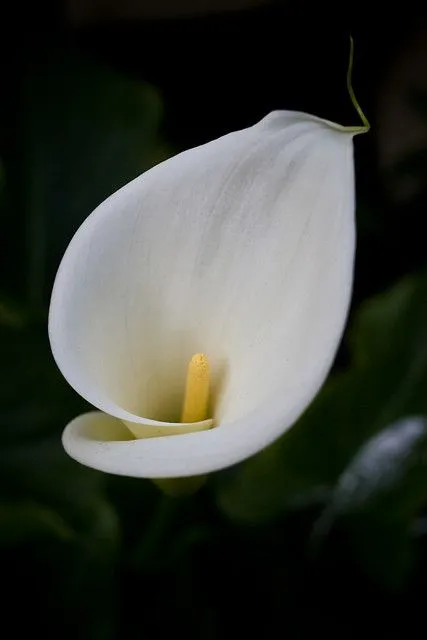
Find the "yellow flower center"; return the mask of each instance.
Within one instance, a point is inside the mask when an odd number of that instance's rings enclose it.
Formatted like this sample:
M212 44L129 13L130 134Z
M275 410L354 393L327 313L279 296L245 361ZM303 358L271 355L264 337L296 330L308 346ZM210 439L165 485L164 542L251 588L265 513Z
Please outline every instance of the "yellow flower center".
M209 363L205 354L201 353L197 353L191 359L188 366L185 395L181 417L181 422L184 423L198 422L208 419L209 405L209 396L210 376Z
M136 439L191 433L211 428L212 422L209 417L210 409L210 369L207 357L201 353L197 353L191 359L188 365L185 391L180 422L174 423L160 423L152 425L146 423L132 422L123 420Z
M197 353L191 359L188 366L185 393L181 418L182 423L198 422L208 419L209 413L210 371L208 359L204 353ZM206 476L202 476L183 478L177 478L155 479L154 482L163 492L171 496L180 496L193 493L199 489L206 481Z

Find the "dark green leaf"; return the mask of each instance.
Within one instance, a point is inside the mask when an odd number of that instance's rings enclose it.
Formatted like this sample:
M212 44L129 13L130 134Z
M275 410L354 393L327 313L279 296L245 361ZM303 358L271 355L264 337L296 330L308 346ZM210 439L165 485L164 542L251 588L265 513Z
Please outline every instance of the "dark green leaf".
M411 417L399 421L376 434L363 445L340 477L331 497L329 505L325 513L335 517L345 514L357 514L369 512L378 517L380 508L387 502L387 512L390 506L394 514L406 517L411 514L414 499L420 491L427 497L427 419L418 417Z
M30 63L25 76L22 98L23 104L17 123L18 139L14 142L20 150L18 161L7 166L14 194L9 206L16 212L24 214L26 220L28 289L31 303L38 306L48 301L53 278L65 248L79 225L106 197L153 165L159 154L166 152L157 150L159 125L161 114L161 101L154 88L143 82L130 79L65 47L50 48L45 56L37 57Z
M417 512L427 501L427 419L417 417L411 417L399 421L374 436L362 446L339 479L328 505L314 527L313 541L316 547L325 543L332 530L337 527L344 533L359 566L387 586L397 586L406 577L411 566L412 555L411 524Z
M77 637L87 639L111 637L113 632L114 604L114 573L117 562L120 539L120 529L116 512L103 496L106 476L77 464L66 455L61 446L60 436L47 439L25 440L0 448L0 487L5 505L12 505L11 510L0 511L0 552L7 562L2 564L6 583L14 585L10 593L20 593L15 574L29 589L37 591L31 605L38 610L41 606L51 616L57 616L60 621L59 629L61 637ZM8 549L11 545L15 551L8 558ZM53 624L50 618L45 624Z

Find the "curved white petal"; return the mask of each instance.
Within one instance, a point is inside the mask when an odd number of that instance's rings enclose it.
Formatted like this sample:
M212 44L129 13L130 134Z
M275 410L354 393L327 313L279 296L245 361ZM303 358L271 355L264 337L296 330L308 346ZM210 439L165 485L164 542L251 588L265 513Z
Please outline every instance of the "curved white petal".
M232 425L226 431L218 427L207 431L164 437L141 439L134 439L121 420L101 412L94 411L78 416L65 427L62 440L65 451L75 460L97 470L117 475L146 478L170 478L194 476L211 472L227 467L250 456L269 442L269 433L262 430L265 418L261 413L256 414L245 424L241 423ZM279 432L282 428L282 417L280 413L280 406L276 405L268 416L269 427L273 426ZM256 444L253 439L247 437L245 425L250 435L255 429L260 435ZM297 416L297 411L290 418L294 420Z
M77 458L84 449L87 465L102 468L100 450L111 463L110 472L149 477L168 477L209 472L235 463L265 447L292 425L317 393L331 366L345 323L351 294L355 241L354 204L353 132L311 116L293 112L274 112L255 125L181 154L157 166L122 188L97 208L73 237L58 271L51 301L49 331L54 358L66 379L90 404L127 423L138 436L171 433L183 426L178 424L188 361L196 351L208 354L214 378L214 427L207 431L100 446L86 434L78 419L67 427L68 452ZM211 426L199 423L193 429Z

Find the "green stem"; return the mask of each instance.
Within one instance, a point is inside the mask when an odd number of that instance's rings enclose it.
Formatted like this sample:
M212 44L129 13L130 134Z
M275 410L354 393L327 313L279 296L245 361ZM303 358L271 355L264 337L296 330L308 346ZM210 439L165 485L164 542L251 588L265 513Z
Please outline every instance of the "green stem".
M177 512L180 508L182 504L182 500L166 495L161 495L154 514L148 525L148 528L141 542L137 548L134 555L134 561L137 566L141 567L154 566L159 556L160 550L163 550L165 540L171 524L174 520Z
M153 481L160 490L169 496L180 497L192 495L198 491L205 483L207 479L207 476L192 476L190 477L174 478L154 479Z
M350 35L350 48L349 61L347 73L347 87L351 101L362 121L364 127L357 127L351 128L356 132L368 132L370 129L370 124L368 120L362 110L357 100L353 89L352 82L352 75L354 59L354 42L352 37Z

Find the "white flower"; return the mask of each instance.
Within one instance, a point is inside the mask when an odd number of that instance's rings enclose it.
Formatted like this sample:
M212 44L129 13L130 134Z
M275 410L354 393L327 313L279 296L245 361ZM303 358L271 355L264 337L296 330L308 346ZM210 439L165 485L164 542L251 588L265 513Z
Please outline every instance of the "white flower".
M92 412L75 418L64 430L63 443L68 454L81 463L109 473L139 477L162 478L200 475L233 465L265 448L293 425L318 392L330 370L345 325L352 288L355 245L353 136L366 128L346 128L304 113L277 111L250 127L180 154L152 168L107 199L86 220L72 240L60 265L52 296L49 321L50 340L56 363L72 387L101 412ZM185 424L179 423L188 362L197 351L208 355L212 382L212 414L207 421Z

